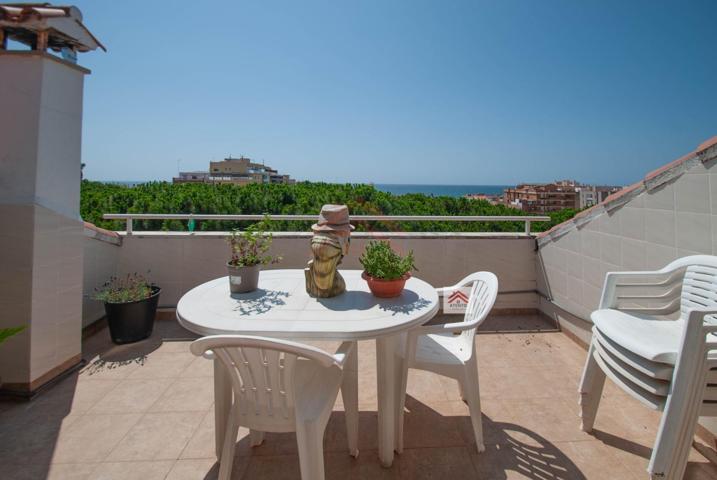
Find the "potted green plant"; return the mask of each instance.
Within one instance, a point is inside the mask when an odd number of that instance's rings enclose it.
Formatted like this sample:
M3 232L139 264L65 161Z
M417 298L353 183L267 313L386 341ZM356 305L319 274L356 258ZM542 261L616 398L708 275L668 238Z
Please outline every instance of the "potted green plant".
M270 223L270 218L266 215L263 220L242 231L233 230L229 239L231 257L227 264L229 282L231 294L255 291L258 286L259 273L262 265L276 263L282 259L278 256L272 256L267 253L271 246L273 239L272 233L265 233Z
M399 296L404 288L406 281L410 278L412 270L416 270L414 262L414 256L411 250L404 258L392 249L389 241L370 241L359 260L364 269L361 277L367 281L368 286L373 295L383 298L389 298Z
M107 318L112 341L117 344L124 344L139 341L149 337L152 333L159 297L161 290L158 286L151 284L144 276L134 273L119 277L112 277L103 285L95 290L93 297L96 300L103 301Z

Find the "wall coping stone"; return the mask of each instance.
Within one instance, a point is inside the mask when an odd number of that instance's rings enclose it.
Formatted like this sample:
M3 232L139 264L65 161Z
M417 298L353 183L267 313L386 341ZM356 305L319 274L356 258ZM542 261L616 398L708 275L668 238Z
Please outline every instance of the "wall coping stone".
M97 240L102 241L119 246L122 242L121 236L116 232L104 229L97 226L88 222L84 222L84 233L85 237L92 238Z

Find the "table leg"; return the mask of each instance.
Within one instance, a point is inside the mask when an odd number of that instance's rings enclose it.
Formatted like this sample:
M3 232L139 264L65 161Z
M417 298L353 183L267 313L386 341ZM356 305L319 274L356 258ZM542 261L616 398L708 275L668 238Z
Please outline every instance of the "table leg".
M393 464L395 443L395 421L397 392L396 391L396 375L397 371L395 354L397 346L397 335L376 338L377 371L378 422L378 442L379 456L381 463L384 467L389 467Z
M214 361L214 388L215 410L215 448L217 459L220 460L228 417L230 411L232 400L231 380L223 365L220 360L215 358Z
M358 447L358 432L359 426L358 403L358 344L354 341L354 345L344 367L341 391L343 401L348 441L349 454L356 458L359 454Z

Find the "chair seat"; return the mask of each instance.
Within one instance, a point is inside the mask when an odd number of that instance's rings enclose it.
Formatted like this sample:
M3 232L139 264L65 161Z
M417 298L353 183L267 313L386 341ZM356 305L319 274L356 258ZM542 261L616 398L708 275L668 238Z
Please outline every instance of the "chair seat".
M459 336L449 333L447 334L429 334L419 335L416 340L415 363L420 364L461 365L470 358L472 352L465 347ZM402 347L401 352L406 351Z
M625 349L650 361L675 365L682 334L683 322L679 320L658 320L650 316L609 309L595 310L591 315L591 320L603 336Z

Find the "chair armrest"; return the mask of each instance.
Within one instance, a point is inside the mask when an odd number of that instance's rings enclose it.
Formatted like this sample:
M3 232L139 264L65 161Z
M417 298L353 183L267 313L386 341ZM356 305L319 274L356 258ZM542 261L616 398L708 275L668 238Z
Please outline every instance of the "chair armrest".
M440 324L424 326L421 326L411 331L417 334L450 333L468 330L476 328L474 324L463 322L454 322L452 323Z
M617 301L617 287L620 282L626 280L633 280L629 283L637 286L647 286L652 285L656 286L668 283L672 281L671 277L676 273L684 268L684 266L680 266L676 268L668 268L669 266L660 270L654 271L638 271L608 272L606 275L600 302L599 309L615 308ZM656 281L655 277L661 278ZM643 279L641 284L638 280Z
M340 367L344 368L346 362L355 347L356 342L352 341L347 341L342 343L336 351L333 356L335 360L335 364Z
M476 280L480 278L479 273L481 272L475 272L465 277L453 286L449 286L436 289L438 296L443 296L446 292L450 291L473 284Z

